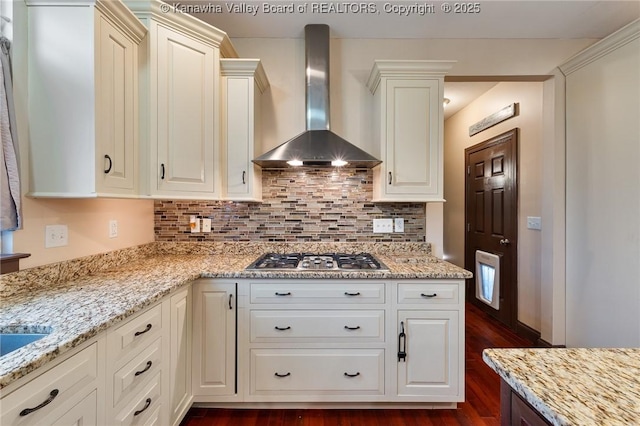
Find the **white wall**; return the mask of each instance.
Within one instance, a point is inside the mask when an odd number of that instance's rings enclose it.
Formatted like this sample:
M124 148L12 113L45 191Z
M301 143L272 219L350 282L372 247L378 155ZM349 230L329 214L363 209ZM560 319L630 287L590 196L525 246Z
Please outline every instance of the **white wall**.
M153 201L147 200L86 199L82 200L58 199L60 200L23 198L23 229L13 233L13 252L30 253L31 256L19 262L22 269L143 244L154 241L153 218ZM29 186L29 124L27 118L27 30L26 7L23 1L15 1L13 5L12 21L13 27L13 57L15 102L20 144L21 176L22 194L27 193ZM44 249L45 226L51 224L68 224L69 246ZM112 219L118 220L119 236L111 240L108 236L108 222Z
M536 330L540 330L541 231L527 229L526 216L541 216L542 193L542 174L543 82L501 82L445 122L445 150L444 187L446 201L444 208L444 249L447 260L464 268L465 212L465 187L464 152L465 148L472 146L517 127L519 131L518 162L518 320ZM519 114L514 117L471 137L468 132L469 126L513 103L519 103Z
M562 67L566 75L567 142L566 247L566 306L567 310L566 335L567 346L606 347L640 347L640 38L640 20L632 26Z

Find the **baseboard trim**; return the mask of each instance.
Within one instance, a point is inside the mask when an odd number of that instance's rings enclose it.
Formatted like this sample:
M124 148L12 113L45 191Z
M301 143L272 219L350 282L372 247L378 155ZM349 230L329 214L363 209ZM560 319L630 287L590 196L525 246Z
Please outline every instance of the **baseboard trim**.
M517 320L516 329L516 334L536 344L541 340L541 336L540 332L521 322Z

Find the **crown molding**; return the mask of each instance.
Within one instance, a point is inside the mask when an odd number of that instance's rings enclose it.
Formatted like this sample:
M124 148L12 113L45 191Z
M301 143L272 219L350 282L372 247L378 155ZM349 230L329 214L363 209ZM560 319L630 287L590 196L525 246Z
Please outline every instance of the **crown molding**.
M447 60L375 60L373 67L367 82L367 86L373 94L376 91L380 82L383 77L422 78L426 77L437 78L443 78L457 61Z
M176 30L204 43L219 49L222 57L236 58L238 55L227 34L223 31L204 22L193 16L178 10L172 5L163 2L159 0L124 0L125 5L140 19L144 21L150 19Z
M261 62L259 59L239 58L226 58L220 60L220 68L222 76L242 76L253 77L261 94L269 87L269 82Z
M563 64L559 66L562 73L567 76L619 48L639 38L640 36L640 19L637 19L624 27L582 51L568 60Z

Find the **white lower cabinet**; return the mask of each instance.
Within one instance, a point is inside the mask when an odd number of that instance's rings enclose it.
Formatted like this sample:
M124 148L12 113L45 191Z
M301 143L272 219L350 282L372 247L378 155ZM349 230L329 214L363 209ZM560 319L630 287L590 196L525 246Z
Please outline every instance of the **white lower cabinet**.
M100 424L102 420L98 413L98 392L102 392L102 381L104 377L101 373L100 365L104 357L98 347L104 343L96 341L58 364L41 373L36 370L33 374L40 374L30 380L25 377L25 383L14 391L9 390L6 396L4 388L0 403L1 409L0 422L3 426L22 425L71 424L96 425Z
M193 327L193 390L194 400L203 401L233 400L237 399L236 378L236 331L237 311L236 282L203 278L195 281L193 285L194 316Z
M451 407L464 399L464 280L416 280L386 281L380 280L270 279L245 279L235 282L213 279L202 279L194 283L194 355L193 360L194 402L223 403L341 403L418 403L422 406ZM400 351L407 355L398 357Z
M112 329L107 331L107 423L115 425L143 425L154 411L163 406L163 396L162 382L164 364L165 351L163 345L168 337L168 331L164 323L167 319L163 307L163 303L159 303Z
M404 347L407 357L397 363L397 387L399 396L419 396L422 400L426 397L431 401L463 401L462 386L460 382L463 376L463 372L459 370L460 364L460 359L464 354L464 346L460 344L458 311L448 311L400 310L398 316L399 331L404 331Z
M168 387L170 396L169 401L171 425L178 425L190 407L192 399L191 371L192 319L192 312L191 308L192 300L192 290L189 286L170 297L170 330L169 367L168 371L169 381Z
M359 394L384 395L384 349L290 349L278 348L276 349L252 349L250 357L251 385L249 392L252 395L285 395L288 401L317 401L318 396L331 398L338 395Z

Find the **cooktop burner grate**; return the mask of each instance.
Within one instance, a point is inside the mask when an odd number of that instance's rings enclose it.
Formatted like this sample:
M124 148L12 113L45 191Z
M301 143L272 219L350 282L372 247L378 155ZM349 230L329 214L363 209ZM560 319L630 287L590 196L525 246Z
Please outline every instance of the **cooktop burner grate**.
M325 253L321 254L311 253L267 253L259 258L246 268L248 270L307 270L320 271L343 270L369 270L374 271L389 270L385 265L371 254L367 253L350 254L344 253Z

